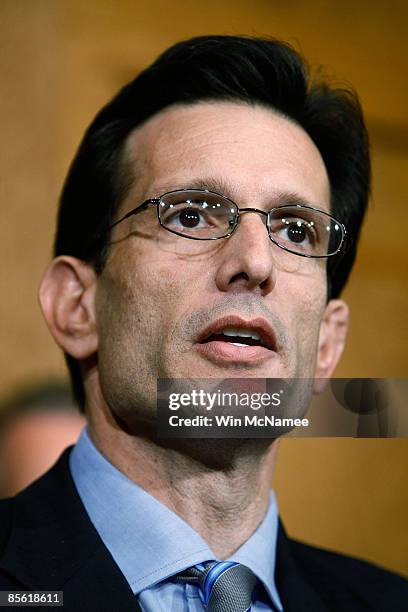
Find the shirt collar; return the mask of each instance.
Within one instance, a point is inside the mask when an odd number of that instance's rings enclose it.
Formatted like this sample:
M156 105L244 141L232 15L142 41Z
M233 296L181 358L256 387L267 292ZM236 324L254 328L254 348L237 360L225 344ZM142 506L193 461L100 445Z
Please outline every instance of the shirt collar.
M279 596L276 587L274 575L275 571L277 537L278 531L278 510L275 495L271 489L268 511L263 520L254 533L228 560L241 563L250 568L257 577L263 584L270 597L274 603L280 602ZM281 604L277 607L281 610Z
M215 555L197 532L179 516L125 476L104 457L94 445L85 428L70 456L70 467L75 485L91 521L135 594L191 566L204 561L216 559ZM275 497L272 490L267 514L255 532L228 560L243 563L252 570L265 587L272 600L280 604L274 579L278 518L278 512Z

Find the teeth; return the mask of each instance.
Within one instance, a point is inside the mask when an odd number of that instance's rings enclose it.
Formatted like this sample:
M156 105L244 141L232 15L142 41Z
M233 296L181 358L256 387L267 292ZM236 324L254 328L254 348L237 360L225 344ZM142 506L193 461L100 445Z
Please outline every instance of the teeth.
M233 342L230 344L240 347L249 347L247 346L249 345L240 343L234 342Z
M233 336L253 338L253 340L260 341L261 337L257 333L252 330L244 328L239 328L227 327L220 331L220 333L226 336L235 337ZM238 343L233 343L240 346L242 345Z

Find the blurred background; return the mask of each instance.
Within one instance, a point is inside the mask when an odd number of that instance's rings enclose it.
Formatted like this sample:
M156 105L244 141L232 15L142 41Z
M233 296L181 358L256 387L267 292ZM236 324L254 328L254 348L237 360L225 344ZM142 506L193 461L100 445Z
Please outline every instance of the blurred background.
M373 167L373 195L356 266L344 295L351 307L352 315L348 345L336 377L407 377L407 249L408 147L407 28L408 6L404 0L357 1L345 0L341 3L318 0L210 0L194 2L183 0L109 0L2 0L0 5L1 127L1 216L0 231L1 265L0 290L0 404L8 405L23 386L65 377L64 361L43 323L36 297L38 283L51 255L57 200L68 167L84 131L99 108L122 86L173 42L196 35L213 33L263 35L283 38L302 52L313 68L331 76L336 83L353 85L360 95L371 136ZM407 488L408 440L291 439L283 441L274 483L286 528L292 536L359 556L408 574L408 493ZM43 423L44 441L54 439ZM28 455L27 444L19 455L21 464ZM7 472L5 459L0 466Z

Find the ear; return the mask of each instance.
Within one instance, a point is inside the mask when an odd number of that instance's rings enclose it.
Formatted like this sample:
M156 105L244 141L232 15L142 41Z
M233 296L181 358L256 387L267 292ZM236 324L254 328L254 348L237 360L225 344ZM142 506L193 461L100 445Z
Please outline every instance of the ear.
M339 361L344 349L347 334L349 319L349 309L347 304L342 300L331 300L327 305L321 322L314 385L313 389L315 393L321 393Z
M43 277L39 290L39 299L42 311L50 331L58 345L67 353L77 359L84 359L89 357L97 351L98 343L95 321L95 296L97 276L92 266L76 258L61 255L50 263Z

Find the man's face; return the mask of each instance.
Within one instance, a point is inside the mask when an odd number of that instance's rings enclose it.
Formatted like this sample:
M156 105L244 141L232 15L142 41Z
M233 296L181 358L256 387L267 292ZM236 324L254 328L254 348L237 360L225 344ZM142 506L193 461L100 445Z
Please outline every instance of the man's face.
M107 264L99 280L97 296L98 366L104 396L114 412L122 415L134 411L147 416L154 404L157 378L314 377L320 324L326 303L326 260L304 258L284 251L270 241L265 225L265 217L256 213L244 213L236 230L230 238L209 242L198 242L173 235L159 226L154 208L145 211L121 223L114 229ZM173 106L157 114L131 134L127 143L127 163L136 178L117 214L118 218L145 200L174 189L204 187L226 195L242 207L254 207L266 211L296 197L312 206L329 211L329 182L323 161L313 142L300 127L270 110L257 106L223 102L205 102L187 106ZM257 334L263 338L257 346L237 346L243 339L222 337L235 330Z

